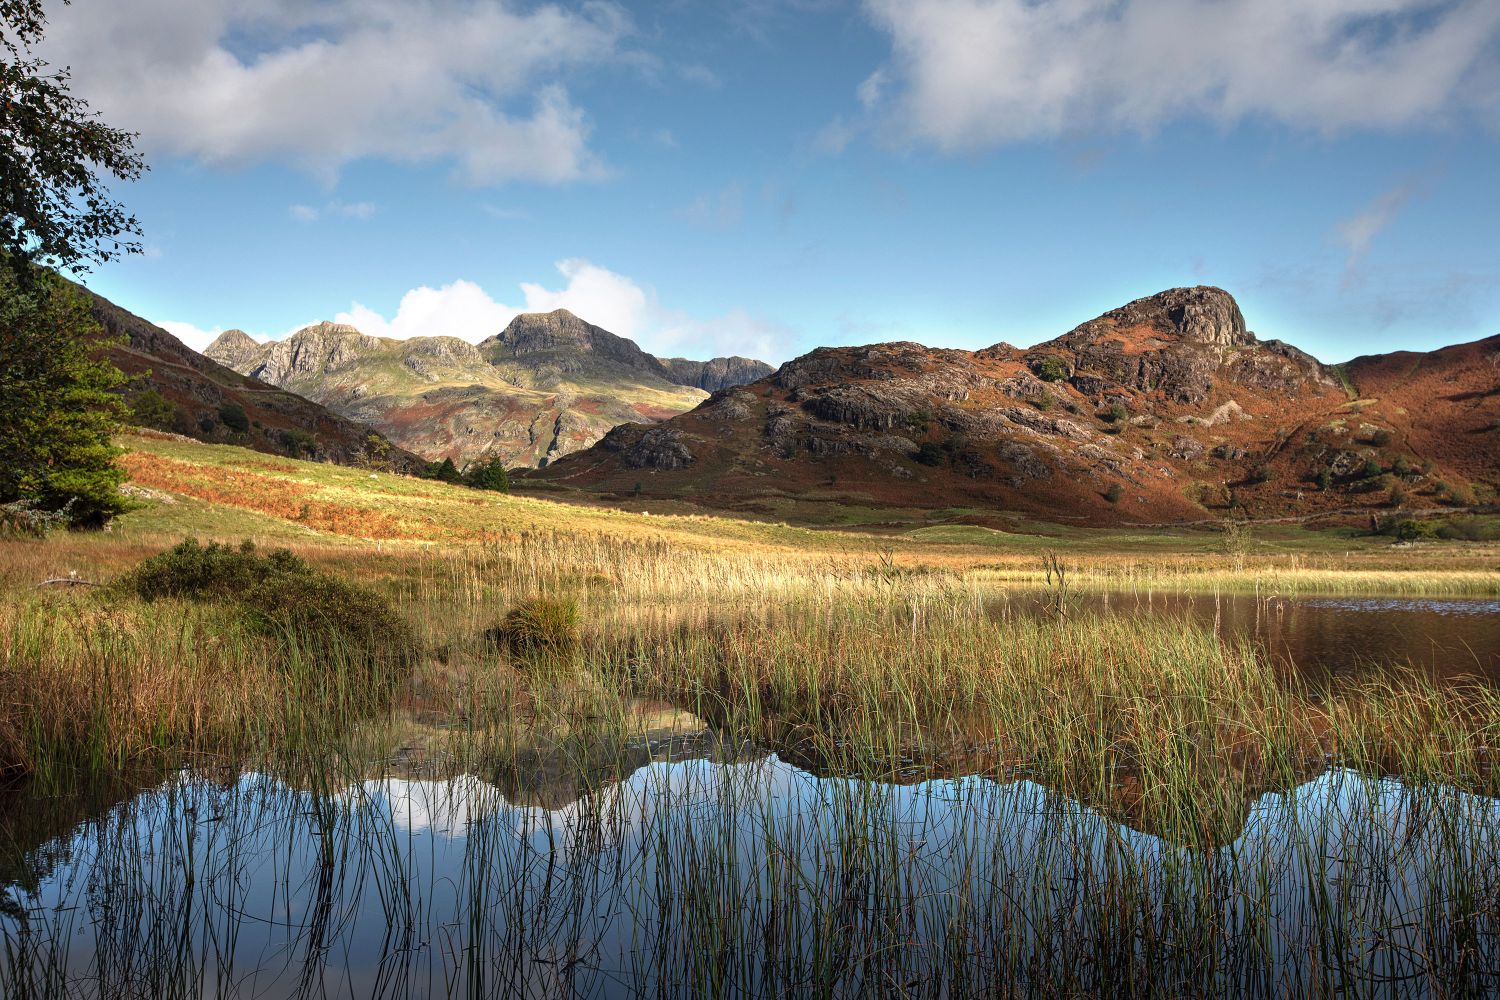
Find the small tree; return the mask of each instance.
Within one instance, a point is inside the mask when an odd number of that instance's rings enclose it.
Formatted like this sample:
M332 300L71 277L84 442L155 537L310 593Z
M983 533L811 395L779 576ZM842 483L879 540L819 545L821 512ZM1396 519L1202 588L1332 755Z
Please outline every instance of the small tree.
M1111 503L1118 503L1123 497L1124 491L1119 483L1112 483L1107 489L1104 494L1105 499Z
M120 451L110 443L126 407L115 391L126 382L125 376L112 364L94 357L94 351L110 344L91 315L86 297L52 273L39 270L24 282L8 267L0 267L0 505L23 501L40 510L66 511L73 527L100 527L130 506L118 492L125 475L113 462Z
M1046 382L1055 382L1066 378L1068 374L1068 366L1062 359L1054 356L1047 356L1036 361L1033 366L1033 370L1037 377Z
M473 488L508 493L510 486L509 478L502 459L497 455L486 461L472 464L465 471L463 479L465 484Z
M915 456L915 460L923 465L935 467L943 464L946 456L943 448L933 442L925 442L920 447Z
M1383 474L1383 467L1377 459L1372 457L1366 459L1363 464L1361 470L1362 478L1367 479L1373 479Z
M1333 475L1330 469L1324 468L1318 471L1314 478L1315 485L1321 490L1326 491L1332 487L1333 483Z
M220 422L234 433L245 433L249 431L250 425L246 411L238 402L230 401L221 405L218 410Z
M454 463L451 457L444 459L440 462L430 462L422 474L424 478L434 479L448 483L459 483L462 479L462 475Z
M154 388L149 388L133 396L129 403L129 422L136 426L165 430L171 430L177 418L177 407Z

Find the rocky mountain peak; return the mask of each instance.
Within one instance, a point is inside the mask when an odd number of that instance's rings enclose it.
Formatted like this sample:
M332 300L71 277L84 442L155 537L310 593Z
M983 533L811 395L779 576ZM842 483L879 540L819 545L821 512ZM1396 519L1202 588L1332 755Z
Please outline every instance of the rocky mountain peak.
M1254 336L1248 331L1239 306L1227 291L1213 286L1194 286L1169 289L1128 303L1078 327L1063 339L1097 339L1105 335L1147 331L1174 336L1181 342L1216 347L1246 346L1255 342Z
M262 346L241 329L231 329L223 332L202 352L208 357L231 368L237 369L256 358L261 352Z

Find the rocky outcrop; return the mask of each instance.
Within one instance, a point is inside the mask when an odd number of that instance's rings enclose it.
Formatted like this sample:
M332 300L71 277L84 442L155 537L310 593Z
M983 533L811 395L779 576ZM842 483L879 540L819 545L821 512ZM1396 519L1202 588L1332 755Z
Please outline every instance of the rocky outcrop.
M1065 342L1092 342L1124 331L1143 330L1174 337L1181 343L1224 348L1246 346L1255 343L1238 305L1228 292L1212 286L1195 286L1169 290L1136 300L1077 327L1061 339Z
M514 466L542 465L598 442L614 425L663 419L690 409L704 398L702 389L681 382L673 365L701 365L694 380L722 387L735 384L735 378L770 373L770 366L740 358L666 364L629 341L563 310L518 316L500 333L475 346L454 337L419 337L402 341L371 337L348 325L322 323L300 330L284 341L260 344L240 333L224 334L209 349L209 353L242 373L301 394L382 430L400 443L432 459L451 458L461 466L483 457L498 456Z
M1219 288L1176 288L1130 303L1025 351L1003 344L973 352L930 349L911 342L818 349L786 363L772 375L723 395L654 429L649 440L638 430L548 468L547 477L606 492L688 497L707 504L774 510L853 495L857 505L953 509L966 519L984 518L984 511L1021 511L1045 518L1098 523L1204 520L1233 504L1257 515L1316 497L1330 509L1353 502L1385 502L1343 486L1366 468L1329 458L1330 441L1385 441L1397 448L1410 413L1386 407L1379 424L1353 416L1379 400L1350 401L1343 386L1389 384L1422 370L1419 360L1377 365L1356 360L1334 375L1311 356L1278 341L1258 342L1233 298ZM1464 394L1427 378L1427 391L1477 410L1500 406L1491 347L1465 356L1473 365ZM1306 486L1323 482L1330 461L1341 480L1337 494ZM1454 438L1453 453L1488 429L1473 416L1468 437ZM656 472L644 481L635 473L643 467Z
M711 393L756 381L772 374L775 370L772 366L756 360L736 356L716 358L703 362L679 358L670 358L663 361L671 380L680 385L695 387Z
M253 366L263 353L262 345L239 328L223 331L204 352L205 355L232 369L239 370Z

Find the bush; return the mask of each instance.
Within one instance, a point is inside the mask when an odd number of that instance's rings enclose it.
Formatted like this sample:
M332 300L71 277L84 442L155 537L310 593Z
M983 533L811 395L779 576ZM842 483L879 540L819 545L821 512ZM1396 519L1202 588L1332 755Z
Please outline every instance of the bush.
M1398 483L1390 488L1389 502L1392 507L1403 507L1408 501L1408 494L1404 487Z
M943 449L938 445L932 442L925 442L920 447L914 457L917 462L927 466L938 466L944 463L946 455Z
M134 425L166 431L171 430L177 423L177 407L155 389L146 389L135 396L129 403L130 413L129 419Z
M0 506L0 539L11 538L43 538L52 531L68 527L72 511L66 505L62 510L52 511L36 508L31 501L18 501Z
M1098 415L1100 419L1110 423L1119 423L1127 420L1129 416L1129 411L1122 403L1116 402Z
M1371 433L1367 439L1369 444L1378 447L1383 447L1391 442L1391 433L1385 429L1377 429Z
M238 403L230 401L220 406L218 410L220 422L234 433L247 433L250 427L249 419L243 407Z
M579 618L576 603L570 599L536 598L522 602L509 612L501 624L487 631L486 636L492 643L505 645L514 653L522 655L570 652L577 647Z
M497 456L485 462L472 464L465 471L463 479L464 484L472 488L502 492L509 492L510 483L507 471L501 458Z
M293 428L282 432L281 439L289 457L296 459L304 457L311 458L315 457L317 448L316 439L309 433L299 428Z
M275 550L263 555L248 540L237 548L211 543L204 547L192 538L137 565L113 586L148 601L166 598L232 603L241 607L256 630L285 643L288 649L372 670L378 667L406 669L414 661L417 649L415 634L384 597L361 586L318 571L287 550Z
M1124 491L1120 484L1116 483L1112 483L1107 489L1104 494L1105 499L1111 503L1116 503L1120 501L1124 495Z
M1438 537L1439 526L1437 522L1429 520L1407 519L1399 522L1395 525L1394 532L1396 538L1401 541L1413 541L1431 539Z
M1415 471L1415 469L1407 455L1402 454L1397 456L1393 463L1391 471L1397 476L1404 477L1412 475Z
M1044 392L1030 400L1032 404L1037 410L1045 412L1050 409L1054 402L1054 397L1049 393Z
M1055 382L1066 378L1068 374L1068 366L1061 358L1049 356L1036 360L1032 367L1036 376L1045 382Z
M1314 477L1314 483L1320 490L1325 491L1329 490L1333 484L1333 475L1330 469L1325 468L1318 471Z
M1254 484L1266 483L1272 479L1272 471L1268 465L1262 464L1254 467L1250 470L1247 476L1247 482Z
M1360 470L1361 478L1368 479L1372 479L1383 474L1384 470L1379 461L1372 457L1365 460Z

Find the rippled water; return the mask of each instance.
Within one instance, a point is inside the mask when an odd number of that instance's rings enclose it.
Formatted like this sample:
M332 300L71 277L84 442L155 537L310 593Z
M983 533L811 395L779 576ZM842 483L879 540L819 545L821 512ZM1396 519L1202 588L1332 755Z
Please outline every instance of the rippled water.
M617 996L868 994L943 996L1019 991L1102 991L1138 975L1160 993L1422 995L1500 987L1500 803L1448 788L1418 790L1341 771L1244 803L1231 839L1208 850L1173 844L1026 780L1003 784L975 776L900 786L810 775L773 757L653 761L570 800L528 805L474 774L443 780L381 776L317 794L253 772L223 785L185 774L124 801L30 852L28 872L5 889L0 987L8 998L67 984L68 995Z

